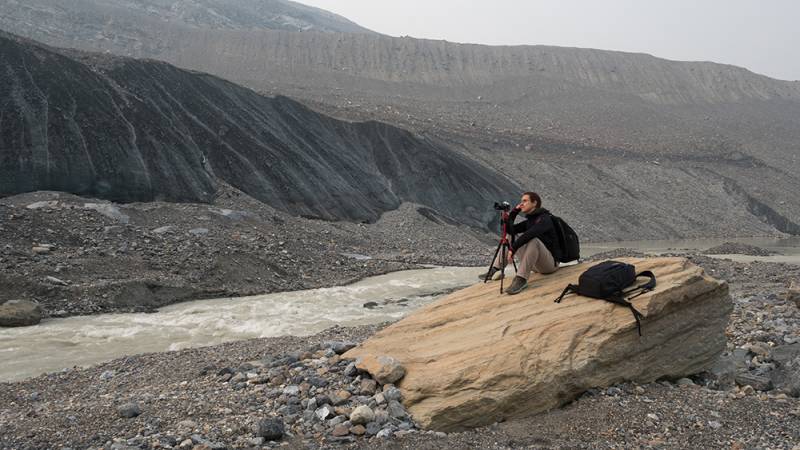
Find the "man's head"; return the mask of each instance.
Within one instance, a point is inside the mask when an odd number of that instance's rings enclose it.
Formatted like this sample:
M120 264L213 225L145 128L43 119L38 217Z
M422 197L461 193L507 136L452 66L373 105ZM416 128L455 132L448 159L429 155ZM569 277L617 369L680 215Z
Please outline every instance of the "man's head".
M536 193L532 192L524 192L521 197L520 205L518 205L522 213L529 214L537 208L541 207L541 200L540 196Z

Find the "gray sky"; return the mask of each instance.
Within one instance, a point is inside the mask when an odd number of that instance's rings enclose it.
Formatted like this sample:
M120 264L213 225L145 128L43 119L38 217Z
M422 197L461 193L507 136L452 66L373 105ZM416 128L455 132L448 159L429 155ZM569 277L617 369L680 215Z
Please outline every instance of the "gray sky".
M538 44L605 49L647 53L672 60L709 61L737 65L771 77L787 80L800 80L800 1L794 0L605 0L496 0L492 1L416 0L298 0L303 3L339 14L367 28L389 35L497 45L512 44Z

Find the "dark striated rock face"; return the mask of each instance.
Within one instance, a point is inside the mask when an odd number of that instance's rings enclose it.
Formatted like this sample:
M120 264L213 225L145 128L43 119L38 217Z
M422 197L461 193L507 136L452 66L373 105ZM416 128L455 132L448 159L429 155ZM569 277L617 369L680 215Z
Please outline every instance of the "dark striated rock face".
M380 122L353 123L340 121L313 111L285 97L268 98L212 76L187 72L164 63L93 55L70 55L6 35L0 35L0 54L4 62L0 79L0 97L9 100L0 104L0 193L11 194L37 190L57 190L121 201L209 201L215 195L215 178L221 179L266 203L293 214L328 219L369 221L407 201L423 204L476 225L488 223L492 216L485 206L520 191L505 177L462 156L439 143Z

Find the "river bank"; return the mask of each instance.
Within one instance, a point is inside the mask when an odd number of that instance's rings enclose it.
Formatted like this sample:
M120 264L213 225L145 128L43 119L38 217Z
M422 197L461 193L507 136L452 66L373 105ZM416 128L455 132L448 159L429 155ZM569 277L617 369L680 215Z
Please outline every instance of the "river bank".
M328 422L307 425L300 419L306 406L301 399L282 394L287 386L308 384L307 373L322 374L331 389L319 388L323 395L336 395L327 391L339 386L364 403L371 397L361 392L362 381L344 372L345 363L326 351L326 342L335 341L356 343L371 336L380 326L347 328L335 327L313 336L254 339L209 347L127 357L86 369L69 370L14 383L0 383L0 421L3 431L0 441L1 448L161 448L206 445L210 448L250 448L285 446L292 448L347 447L360 448L516 448L520 447L589 448L645 447L660 448L794 448L800 440L800 343L800 309L784 299L787 283L800 277L800 266L761 262L743 263L697 255L688 256L712 275L729 281L734 310L727 332L729 339L727 357L744 365L736 369L738 376L788 378L787 385L755 386L738 383L721 386L713 375L702 373L685 380L666 380L639 386L627 384L587 392L582 398L560 409L526 419L511 421L462 433L440 434L417 430L406 420L389 420L380 427L381 437L348 433L335 436ZM266 417L282 420L287 434L275 444L259 440L253 427ZM278 360L287 356L296 358L268 369L246 364L253 361ZM119 408L129 403L137 403L141 413L133 418L122 418ZM636 254L623 249L596 256L601 258ZM267 379L264 384L248 383L248 372ZM239 373L238 383L230 381Z
M227 189L212 205L163 203L117 204L53 192L39 192L0 198L0 300L32 300L40 303L45 318L105 313L148 312L169 304L207 298L234 297L344 285L371 276L433 264L456 266L477 266L490 259L492 236L446 221L427 208L405 203L373 224L322 221L291 217L232 189Z

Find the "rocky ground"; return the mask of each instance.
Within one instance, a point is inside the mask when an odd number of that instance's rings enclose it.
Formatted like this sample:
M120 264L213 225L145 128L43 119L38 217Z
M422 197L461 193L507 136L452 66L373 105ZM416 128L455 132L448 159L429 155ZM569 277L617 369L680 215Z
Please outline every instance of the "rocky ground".
M714 276L729 281L735 306L728 332L730 348L712 371L681 380L665 380L641 386L627 384L587 392L582 398L557 411L461 433L442 434L418 430L401 405L398 391L390 385L382 386L338 356L344 348L371 336L377 327L335 328L315 336L252 340L199 349L128 357L87 369L76 369L0 386L0 448L250 448L284 446L303 448L338 446L362 448L671 447L793 448L800 440L800 309L784 296L790 281L800 279L800 268L792 265L757 262L746 264L689 253L690 258ZM291 218L227 187L213 205L156 203L120 205L48 191L0 199L0 281L4 287L0 299L33 299L42 305L45 317L119 311L148 311L168 303L206 297L241 295L342 284L366 276L428 264L482 265L488 258L494 238L462 227L416 205L405 205L373 224L337 223ZM707 252L763 254L766 250L731 244ZM621 249L592 257L598 259L637 255L633 250Z
M728 331L728 350L712 370L679 380L662 380L644 385L624 384L590 391L563 408L524 419L504 422L466 432L445 434L419 430L398 401L402 394L390 385L381 386L338 355L347 347L371 336L380 327L334 328L312 337L287 337L251 340L204 348L127 357L86 369L74 369L0 386L0 448L275 448L620 448L800 448L800 306L784 297L790 281L800 279L799 266L759 262L746 264L694 254L687 255L709 273L730 283L734 309ZM622 249L598 255L594 259L636 255L633 251Z
M705 254L713 255L724 254L741 254L755 256L766 256L775 255L776 252L761 248L756 246L740 243L726 242L720 245L715 246L704 251Z
M163 203L117 204L53 192L40 192L0 198L0 303L7 300L34 300L42 306L44 318L109 312L150 311L166 304L196 299L247 295L339 285L373 275L430 264L481 265L491 257L490 243L497 238L449 222L427 208L409 204L386 214L375 224L318 221L292 217L277 211L227 186L212 205Z

